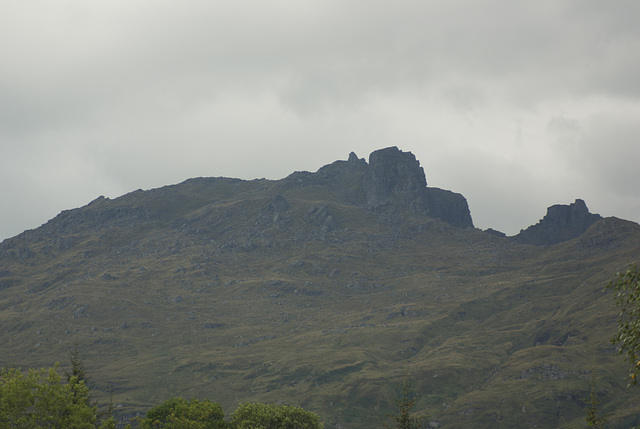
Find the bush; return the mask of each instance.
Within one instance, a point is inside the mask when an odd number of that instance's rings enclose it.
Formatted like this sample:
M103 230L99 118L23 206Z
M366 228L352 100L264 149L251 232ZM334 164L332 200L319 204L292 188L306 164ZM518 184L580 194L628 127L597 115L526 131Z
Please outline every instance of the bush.
M247 403L240 406L231 416L230 427L233 429L320 429L323 427L317 414L305 410L300 407L255 403Z
M220 405L209 400L201 401L194 398L189 401L179 398L172 398L151 409L140 422L141 429L154 429L158 428L173 429L214 429L225 428L224 414Z

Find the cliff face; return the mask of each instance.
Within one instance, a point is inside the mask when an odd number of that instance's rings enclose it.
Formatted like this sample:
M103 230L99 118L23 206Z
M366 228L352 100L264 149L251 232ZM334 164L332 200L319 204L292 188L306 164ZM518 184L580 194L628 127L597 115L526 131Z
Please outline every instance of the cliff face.
M396 146L376 151L370 154L368 167L364 178L363 189L366 195L368 209L374 209L394 203L409 207L415 211L422 212L426 211L425 203L426 197L425 193L427 184L424 171L412 153L399 151Z
M425 172L412 152L403 152L394 146L371 152L368 162L352 152L347 161L340 160L324 166L314 173L306 172L296 172L277 183L280 188L287 190L299 188L322 187L341 194L341 201L350 204L360 206L374 213L393 213L402 215L425 216L437 218L459 228L474 227L466 199L460 194L436 188L427 187Z
M468 204L463 195L450 191L437 188L426 187L427 214L432 217L438 218L444 220L449 223L460 228L464 228L473 227L473 223Z
M512 237L516 241L523 244L548 245L555 244L575 238L579 236L586 231L589 226L601 219L600 215L590 213L584 201L578 198L575 202L569 205L555 205L548 208L547 213L536 225L531 226Z
M371 153L364 180L363 189L366 196L367 206L370 210L406 210L417 215L424 215L441 219L459 228L465 228L474 226L472 220L466 199L462 195L437 188L428 188L425 174L423 169L412 153L400 151L397 147L389 147Z

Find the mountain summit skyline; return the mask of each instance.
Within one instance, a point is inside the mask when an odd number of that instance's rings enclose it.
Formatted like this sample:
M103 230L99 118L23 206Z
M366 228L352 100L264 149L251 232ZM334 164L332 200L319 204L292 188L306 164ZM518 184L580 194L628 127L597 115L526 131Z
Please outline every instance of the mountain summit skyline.
M0 242L0 366L46 367L64 359L75 344L82 355L95 398L105 405L112 398L118 418L124 421L173 396L216 400L227 410L245 402L287 403L318 413L327 427L375 428L393 405L394 387L409 374L418 397L417 412L430 415L437 428L556 427L583 422L591 375L597 374L598 397L603 411L620 427L632 427L640 413L634 392L626 388L626 367L608 340L616 333L618 312L604 287L613 275L640 257L640 224L590 213L584 200L549 207L540 221L513 236L475 227L464 195L431 186L414 154L389 147L372 152L366 161L352 152L347 159L330 163L313 172L296 171L281 180L195 177L174 185L132 192L113 199L100 197L79 208L65 210L41 226Z
M401 151L396 145L373 151L369 156L369 162L358 157L354 152L350 153L347 161L336 161L322 167L315 173L303 171L294 173L280 180L268 180L274 183L291 181L291 177L313 177L315 181L327 181L340 179L343 174L355 177L362 189L351 189L355 193L361 192L366 200L366 208L375 212L402 207L414 213L441 219L461 228L473 227L473 221L466 198L461 194L438 188L428 187L425 172L413 153ZM569 209L577 205L589 220L566 219L558 228L573 229L573 232L548 231L547 234L565 234L567 238L574 238L586 229L599 215L591 215L583 199L576 199L575 203L568 205ZM539 225L530 225L526 231L523 229L513 237L523 242L528 242L522 234L534 234ZM557 204L551 207L542 222L549 218L554 219L564 205ZM532 243L548 244L559 238L537 239L529 238ZM489 227L487 231L500 235L507 235ZM203 179L188 179L183 183ZM546 225L550 225L554 221L548 219ZM217 178L242 181L235 178ZM95 201L106 199L101 196ZM583 222L578 225L573 222Z

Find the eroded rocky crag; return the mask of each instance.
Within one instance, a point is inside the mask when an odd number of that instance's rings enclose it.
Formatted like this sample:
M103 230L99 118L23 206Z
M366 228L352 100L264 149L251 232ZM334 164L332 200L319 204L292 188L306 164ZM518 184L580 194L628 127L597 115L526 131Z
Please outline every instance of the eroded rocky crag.
M367 207L372 210L378 210L390 207L398 207L409 209L412 213L425 215L443 220L459 228L474 227L466 199L460 194L436 188L427 187L426 177L423 169L412 153L400 151L397 147L390 147L371 153L363 182L363 189L366 195Z
M598 214L594 214L590 213L584 201L580 199L576 199L574 203L567 205L553 205L547 209L547 214L538 223L520 231L520 233L512 237L516 241L522 244L547 245L555 244L575 238L580 237L592 224L603 218Z
M337 161L319 169L317 173L307 173L304 180L300 175L304 173L293 173L298 183L303 180L318 183L340 186L352 195L350 202L363 205L370 211L381 213L400 213L437 218L460 228L474 227L466 199L460 194L438 188L428 187L425 172L412 152L403 152L394 146L375 151L370 154L368 163L363 159L359 159L355 153L350 153L348 161ZM291 180L293 175L284 180Z

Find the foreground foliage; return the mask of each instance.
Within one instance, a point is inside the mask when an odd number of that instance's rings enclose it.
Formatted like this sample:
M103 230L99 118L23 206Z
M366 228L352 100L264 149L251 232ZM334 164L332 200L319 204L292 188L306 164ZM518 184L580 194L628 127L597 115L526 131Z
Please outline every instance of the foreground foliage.
M242 405L231 415L230 428L235 429L319 429L323 427L317 414L305 410L300 407L257 403L248 403Z
M630 264L627 270L616 274L615 279L608 284L607 288L616 292L615 301L620 310L618 333L610 342L619 345L621 354L624 354L626 360L631 364L630 371L631 384L635 385L640 374L640 270L636 264Z
M95 428L97 420L96 407L89 405L89 389L75 376L71 376L66 384L62 382L57 365L51 368L37 370L31 369L25 374L17 368L4 368L0 370L0 427L23 428L33 428L37 427L75 429Z
M116 428L115 419L111 416L99 424L96 405L90 403L89 390L84 381L85 375L84 371L79 372L81 361L76 359L65 384L58 371L58 364L51 368L36 370L32 369L25 373L17 368L0 368L0 428L24 429L37 428L66 429L112 429ZM140 429L223 429L227 427L237 429L322 429L319 416L300 407L254 403L248 403L240 406L232 415L229 424L224 419L224 412L218 403L207 400L201 401L195 398L188 401L181 398L172 398L149 410L145 417L139 419Z
M189 401L179 398L172 398L151 409L140 422L141 429L150 429L159 428L176 429L180 428L189 429L214 429L225 428L224 413L221 407L218 403L214 403L208 400L200 401L194 398Z
M224 428L241 429L321 429L322 425L317 414L307 411L299 407L257 403L249 403L241 405L231 416L231 420L228 424L224 420L224 413L219 404L207 400L203 401L194 398L189 401L179 398L172 398L150 410L140 421L140 428L145 429L220 429Z

